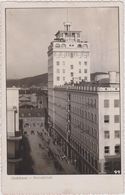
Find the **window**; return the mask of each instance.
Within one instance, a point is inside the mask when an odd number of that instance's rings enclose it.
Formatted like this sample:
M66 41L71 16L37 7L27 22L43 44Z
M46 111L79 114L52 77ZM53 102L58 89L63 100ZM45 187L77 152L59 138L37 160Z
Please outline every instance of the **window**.
M110 147L109 146L105 146L104 148L104 152L105 154L109 154L110 152Z
M120 121L120 116L118 115L114 115L114 121L115 123L119 123Z
M57 73L60 73L60 69L57 69Z
M60 77L57 77L57 81L60 81Z
M79 80L81 80L81 77L79 77Z
M109 115L104 115L104 123L109 123Z
M94 137L97 137L97 132L95 128L94 131Z
M58 60L56 63L58 66L60 64Z
M109 107L109 101L110 100L106 99L104 101L104 107L107 108Z
M87 69L84 69L84 73L87 73Z
M65 69L63 69L63 73L65 73Z
M65 81L65 77L63 77L63 81Z
M94 106L96 109L96 98L94 101Z
M60 46L60 44L56 44L55 47L59 48Z
M80 44L78 44L78 47L81 48L83 46Z
M70 68L73 69L73 65L70 65Z
M81 73L81 69L79 69L79 73Z
M73 73L72 71L71 74L72 78L74 74Z
M86 45L85 43L83 46L84 49L87 49L88 47L87 43Z
M81 65L81 61L79 61L79 65Z
M119 107L119 101L120 100L116 99L114 101L114 107Z
M61 47L64 48L67 46L64 44L62 44Z
M114 134L115 133L114 137L115 135L115 138L120 138L120 131L119 130L115 130Z
M94 165L94 161L93 157L91 157L91 161L92 165Z
M84 65L87 65L87 61L84 61Z
M87 80L87 77L85 75L84 80Z
M105 139L109 139L110 138L110 134L109 131L104 131L104 137Z
M115 152L116 154L120 154L120 145L116 145L115 148Z

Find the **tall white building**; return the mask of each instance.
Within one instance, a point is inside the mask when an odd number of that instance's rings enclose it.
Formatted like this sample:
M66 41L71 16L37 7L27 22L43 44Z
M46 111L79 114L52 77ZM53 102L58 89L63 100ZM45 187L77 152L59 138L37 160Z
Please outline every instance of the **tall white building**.
M49 115L51 119L53 114L54 93L53 88L56 86L62 85L66 83L73 82L78 82L82 80L89 81L90 81L90 57L89 44L86 40L84 43L81 39L81 31L74 30L70 30L71 24L72 23L64 23L64 30L59 31L55 34L55 38L50 44L48 48L48 99L49 105L48 103L49 111Z
M80 35L81 31L74 31L70 30L71 23L64 23L65 30L56 32L56 38L51 43L48 49L48 110L50 126L50 133L61 147L61 149L80 173L86 173L90 174L99 173L114 173L115 169L120 171L120 108L119 73L115 72L101 73L103 72L92 74L90 79L90 54L88 42L81 41Z

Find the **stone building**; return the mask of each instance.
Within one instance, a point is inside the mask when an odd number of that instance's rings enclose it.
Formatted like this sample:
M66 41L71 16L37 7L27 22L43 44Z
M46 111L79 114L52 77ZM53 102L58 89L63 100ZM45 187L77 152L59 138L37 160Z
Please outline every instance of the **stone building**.
M56 138L61 146L62 149L66 155L81 173L114 173L115 170L120 170L120 105L119 88L119 84L115 79L112 84L112 77L115 73L110 72L109 77L105 83L102 82L104 78L99 80L93 83L89 82L84 82L74 85L67 85L59 86L54 88L55 100L55 122L53 125L54 128L53 133Z

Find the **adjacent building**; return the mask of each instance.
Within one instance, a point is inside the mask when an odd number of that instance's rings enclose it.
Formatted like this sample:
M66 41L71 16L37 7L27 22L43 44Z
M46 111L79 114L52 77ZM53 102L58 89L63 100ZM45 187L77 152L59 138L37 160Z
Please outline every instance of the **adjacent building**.
M72 85L67 85L59 86L54 88L55 100L55 123L54 125L55 131L53 131L54 136L60 143L62 149L66 155L81 173L114 173L115 170L120 170L120 105L119 88L119 84L116 78L118 74L114 72L109 72L109 78L105 78L105 83L103 82L104 77L96 82L82 82L78 84ZM116 77L113 76L116 75Z
M25 89L21 88L19 94L20 94L19 97L19 107L23 109L37 108L41 109L43 108L47 109L48 98L47 97L47 89L35 88L31 89L33 88Z
M7 162L7 173L10 174L15 174L17 173L20 166L21 160L22 162L21 153L21 149L22 133L20 129L19 128L19 89L14 87L12 88L7 88Z
M20 109L19 117L22 122L23 126L23 132L28 131L26 132L30 131L29 132L33 131L35 132L44 130L45 126L45 111L44 109L40 109L34 108L36 109Z
M65 30L56 32L56 38L51 43L48 49L48 103L49 125L49 130L50 134L60 146L62 150L74 166L75 166L79 173L87 174L104 173L114 173L115 169L120 171L120 102L119 79L119 73L114 71L105 73L101 72L94 73L90 75L90 55L89 44L87 41L83 42L80 37L80 31L74 31L70 30L71 23L64 23Z

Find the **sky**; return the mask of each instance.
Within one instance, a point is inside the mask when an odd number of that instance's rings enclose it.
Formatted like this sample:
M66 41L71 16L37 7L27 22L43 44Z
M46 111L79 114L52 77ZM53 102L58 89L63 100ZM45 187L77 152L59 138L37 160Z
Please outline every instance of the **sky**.
M63 23L67 21L67 8L39 8L29 9L25 9L7 9L6 14L6 46L7 56L6 60L7 68L7 78L10 79L21 78L38 75L48 72L48 60L47 53L48 47L50 43L54 38L54 36L58 30L63 30L64 28ZM87 41L90 43L91 67L91 72L104 71L119 71L119 64L118 41L118 12L117 8L68 8L68 21L72 23L71 30L81 30L82 32L81 36L83 41Z

